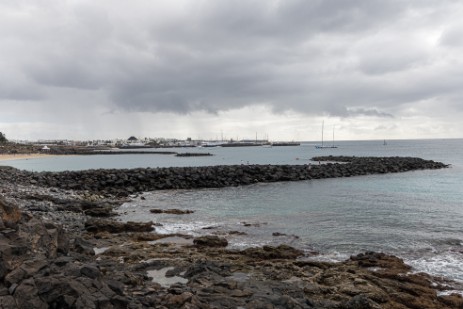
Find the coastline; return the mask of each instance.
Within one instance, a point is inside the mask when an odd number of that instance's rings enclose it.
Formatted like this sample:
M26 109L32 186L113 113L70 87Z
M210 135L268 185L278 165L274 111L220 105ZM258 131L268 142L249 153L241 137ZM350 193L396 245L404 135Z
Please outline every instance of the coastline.
M216 235L213 230L209 235L192 239L186 235L162 235L155 232L160 222L119 222L113 211L129 200L123 195L111 195L104 186L92 190L83 183L71 189L57 187L67 177L77 184L81 178L97 177L100 172L39 174L40 178L25 178L23 183L10 182L6 177L13 174L11 168L0 174L0 185L3 193L0 199L0 241L6 248L0 261L0 304L6 308L84 307L89 308L341 308L457 308L463 305L463 298L458 294L440 295L456 289L453 282L423 274L416 274L399 258L382 253L367 252L359 254L339 263L322 262L306 259L311 256L286 244L276 247L267 246L237 250L228 249L227 235ZM211 170L191 169L163 170L178 178L174 171L200 174ZM158 242L167 237L178 237L192 240L188 242L171 241ZM278 171L284 179L295 170L282 168ZM146 179L139 178L146 169L134 174L142 185ZM129 171L123 170L119 175L127 175ZM332 167L326 165L324 173ZM209 179L212 186L216 179ZM380 173L386 172L381 165ZM443 168L433 165L428 168Z
M20 153L18 154L0 154L0 162L2 161L21 160L35 159L40 158L57 156L52 154L36 153L24 154Z

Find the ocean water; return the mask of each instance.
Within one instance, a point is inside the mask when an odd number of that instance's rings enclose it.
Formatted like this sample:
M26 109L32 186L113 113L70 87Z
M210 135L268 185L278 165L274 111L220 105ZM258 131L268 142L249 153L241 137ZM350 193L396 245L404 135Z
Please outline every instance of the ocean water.
M337 149L316 149L312 143L305 143L297 147L271 147L217 148L175 149L181 152L208 151L215 156L188 158L165 155L123 155L119 156L59 157L43 159L8 161L8 165L30 170L53 170L101 168L113 168L216 165L221 164L308 164L310 158L317 155L392 156L413 156L452 164L448 169L417 171L395 174L361 176L357 177L263 184L219 189L179 190L149 192L120 207L121 220L152 221L164 224L157 231L163 233L179 232L195 235L214 233L227 236L231 247L238 248L267 244L288 243L310 252L319 252L317 259L330 260L343 260L354 254L372 250L394 254L403 258L418 271L423 271L463 282L463 139L443 140L392 140L385 146L382 141L353 141L339 142ZM149 213L152 208L174 208L195 210L194 214L181 216ZM274 233L284 234L277 237Z

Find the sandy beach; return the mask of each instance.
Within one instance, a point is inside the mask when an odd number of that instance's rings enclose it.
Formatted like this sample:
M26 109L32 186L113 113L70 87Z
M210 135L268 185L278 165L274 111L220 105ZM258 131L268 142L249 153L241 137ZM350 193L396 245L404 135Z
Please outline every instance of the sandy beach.
M54 155L38 153L33 153L31 154L0 154L0 161L19 160L35 159L36 158L49 157Z

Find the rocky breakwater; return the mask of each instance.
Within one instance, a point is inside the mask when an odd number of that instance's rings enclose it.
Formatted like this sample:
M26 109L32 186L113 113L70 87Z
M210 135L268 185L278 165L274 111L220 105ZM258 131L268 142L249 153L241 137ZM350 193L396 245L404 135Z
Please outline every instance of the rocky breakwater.
M220 166L189 167L153 168L123 169L104 169L80 171L50 172L27 172L5 167L0 169L0 180L24 184L78 190L86 190L103 194L110 194L120 196L126 196L132 193L168 189L216 188L221 187L246 185L261 182L296 181L314 179L357 176L361 175L403 172L424 169L435 169L447 167L444 163L408 157L315 157L311 164L297 165L242 165ZM322 161L329 161L324 164L317 164Z

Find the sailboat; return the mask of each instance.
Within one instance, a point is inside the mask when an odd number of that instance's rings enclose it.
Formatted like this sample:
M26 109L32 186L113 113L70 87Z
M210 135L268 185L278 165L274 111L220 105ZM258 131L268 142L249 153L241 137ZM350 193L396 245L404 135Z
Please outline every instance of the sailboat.
M322 136L321 145L316 145L315 148L319 149L332 148L336 148L338 147L334 145L334 126L333 129L333 141L332 145L324 145L323 133L324 129L324 120L322 123Z

